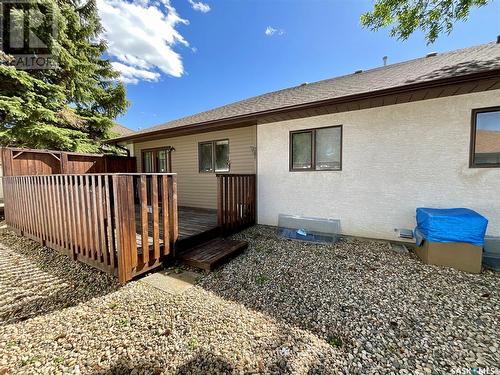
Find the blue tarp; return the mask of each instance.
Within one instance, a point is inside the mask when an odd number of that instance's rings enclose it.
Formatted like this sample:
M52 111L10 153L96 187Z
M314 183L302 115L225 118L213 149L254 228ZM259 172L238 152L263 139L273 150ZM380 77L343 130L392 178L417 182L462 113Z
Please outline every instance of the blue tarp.
M482 247L484 243L484 239L488 222L486 218L472 210L464 208L443 209L425 208L417 208L416 213L417 226L415 232L415 236L417 239L417 246L422 238L426 240L434 242L459 242L468 243Z

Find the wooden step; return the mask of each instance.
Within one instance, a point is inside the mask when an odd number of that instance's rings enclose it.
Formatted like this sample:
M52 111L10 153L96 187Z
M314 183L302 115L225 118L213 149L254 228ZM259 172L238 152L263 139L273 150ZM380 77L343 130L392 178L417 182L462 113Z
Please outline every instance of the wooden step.
M221 227L215 227L208 230L192 235L188 237L179 239L176 244L176 252L181 253L189 250L199 245L204 244L213 239L221 237Z
M177 258L188 265L210 271L244 250L248 247L248 241L232 240L220 238L216 238L194 247L178 254Z

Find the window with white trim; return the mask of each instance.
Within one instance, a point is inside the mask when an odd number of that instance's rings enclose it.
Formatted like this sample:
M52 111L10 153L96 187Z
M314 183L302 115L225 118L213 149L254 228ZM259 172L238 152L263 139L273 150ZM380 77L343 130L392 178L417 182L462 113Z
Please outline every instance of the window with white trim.
M198 146L199 170L200 173L214 173L229 172L230 168L229 153L229 140L219 140L204 142L200 142Z

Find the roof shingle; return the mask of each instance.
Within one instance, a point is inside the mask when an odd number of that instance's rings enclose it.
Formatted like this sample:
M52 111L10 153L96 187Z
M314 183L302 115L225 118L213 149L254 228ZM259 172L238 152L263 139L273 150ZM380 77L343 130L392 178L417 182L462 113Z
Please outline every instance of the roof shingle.
M316 102L324 100L340 98L347 96L366 93L440 79L454 77L491 70L500 69L500 44L494 43L490 43L439 54L429 57L424 57L334 78L297 86L257 96L162 124L139 131L135 135L145 135L149 133L172 128L226 119L236 116L249 115L261 112Z
M111 129L111 131L112 135L116 135L116 137L128 136L129 135L135 134L135 131L126 127L123 125L116 123L115 123Z

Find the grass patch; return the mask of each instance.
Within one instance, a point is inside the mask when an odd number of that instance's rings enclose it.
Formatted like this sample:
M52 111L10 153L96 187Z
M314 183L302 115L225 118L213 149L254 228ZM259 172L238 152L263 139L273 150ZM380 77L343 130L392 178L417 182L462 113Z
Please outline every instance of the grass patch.
M13 340L9 341L8 341L6 345L6 348L9 349L15 347L17 344L17 342Z
M195 350L199 345L197 340L195 339L197 338L190 338L192 339L188 342L188 346L190 350Z
M125 326L129 325L129 320L127 319L121 319L119 322L120 325Z
M111 303L108 305L108 309L109 308L113 310L118 307L118 304L113 302L114 303Z
M54 362L59 364L64 362L64 357L60 356L54 358Z
M39 359L39 357L38 356L34 356L24 360L24 358L21 362L21 365L22 367L27 365L32 364L38 361Z
M257 276L255 282L256 280L257 285L262 286L268 282L269 280L270 279L266 276L261 274L262 275Z
M341 348L343 344L342 340L340 337L336 336L330 336L327 341L330 346L337 348Z

